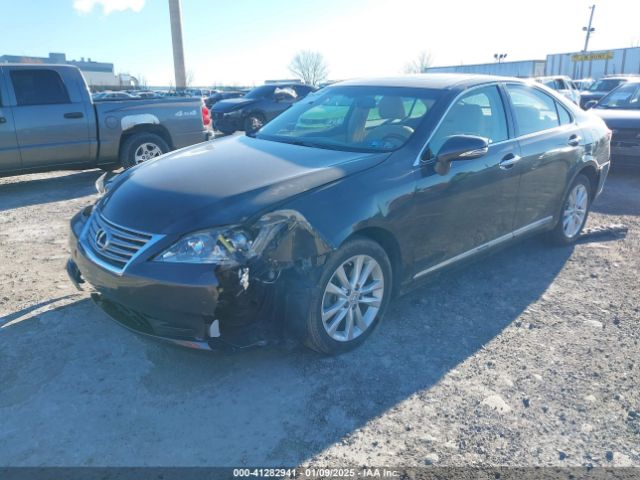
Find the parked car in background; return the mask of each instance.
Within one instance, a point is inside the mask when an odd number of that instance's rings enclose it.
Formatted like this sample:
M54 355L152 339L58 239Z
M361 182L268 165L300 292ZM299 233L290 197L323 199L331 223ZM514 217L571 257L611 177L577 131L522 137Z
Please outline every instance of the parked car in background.
M194 348L242 347L257 343L270 328L298 335L307 346L324 353L340 353L361 344L379 323L392 296L409 289L417 281L476 255L532 234L546 232L555 243L566 245L577 241L593 201L602 190L609 166L609 131L602 120L552 92L522 80L474 75L423 74L417 76L336 83L296 103L252 136L235 136L172 153L119 175L93 208L85 208L71 220L69 275L76 286L85 280L97 290L94 300L117 321L135 331ZM328 117L310 130L303 119Z
M121 100L128 100L141 98L139 96L127 92L121 91L123 92L105 92L97 98L95 96L94 99L96 101L100 101Z
M612 166L629 166L640 167L640 77L623 83L593 105L591 111L603 119L612 132L611 148Z
M567 76L558 75L560 76L556 76L536 77L536 80L551 89L559 92L577 105L580 105L580 93L571 79Z
M594 79L590 78L584 78L582 79L574 80L574 84L578 90L580 92L588 89L595 81Z
M238 130L243 130L251 135L265 124L316 89L312 86L296 83L283 83L281 84L268 84L255 88L242 97L222 100L214 104L211 110L214 128L225 134L230 134Z
M51 65L1 64L0 69L0 175L4 176L39 171L62 169L82 169L96 167L111 169L121 166L127 168L167 152L207 140L212 136L209 113L201 99L132 99L93 102L81 73L76 67L64 65Z
M582 108L586 108L587 103L594 100L599 100L619 85L628 81L635 77L627 76L608 76L600 79L593 83L586 91L582 91L580 105Z
M243 97L244 93L240 91L223 91L214 93L208 97L204 101L206 106L211 110L214 104L222 100Z

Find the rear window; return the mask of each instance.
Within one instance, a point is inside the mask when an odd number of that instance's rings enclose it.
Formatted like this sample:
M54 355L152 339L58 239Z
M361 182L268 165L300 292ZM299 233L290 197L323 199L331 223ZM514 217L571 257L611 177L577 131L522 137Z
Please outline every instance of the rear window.
M59 75L56 71L44 69L27 69L23 70L13 70L10 74L18 106L38 105L59 104L70 103L69 96L65 86Z

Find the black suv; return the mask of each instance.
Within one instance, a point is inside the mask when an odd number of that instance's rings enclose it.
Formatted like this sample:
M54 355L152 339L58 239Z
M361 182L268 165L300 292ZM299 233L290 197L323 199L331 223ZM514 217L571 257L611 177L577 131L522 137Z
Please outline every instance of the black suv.
M250 134L260 129L263 125L312 92L316 90L313 86L294 83L286 84L269 84L254 88L242 98L222 100L214 104L211 110L215 129L225 134L231 134L240 129Z

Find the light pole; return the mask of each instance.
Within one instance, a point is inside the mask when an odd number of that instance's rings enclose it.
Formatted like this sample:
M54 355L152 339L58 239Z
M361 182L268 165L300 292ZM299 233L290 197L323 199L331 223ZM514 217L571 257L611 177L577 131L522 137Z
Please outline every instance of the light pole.
M592 23L595 9L596 5L595 4L590 7L589 7L591 11L590 16L588 27L583 27L582 30L586 32L586 36L584 48L584 52L588 52L588 45L590 38L591 33L595 31L595 28L592 28Z
M502 54L495 53L494 55L494 59L495 59L497 63L502 63L502 62L507 56L507 54L505 53L500 53Z
M182 34L181 7L180 0L169 0L169 7L172 41L176 91L186 89L186 76L183 45Z

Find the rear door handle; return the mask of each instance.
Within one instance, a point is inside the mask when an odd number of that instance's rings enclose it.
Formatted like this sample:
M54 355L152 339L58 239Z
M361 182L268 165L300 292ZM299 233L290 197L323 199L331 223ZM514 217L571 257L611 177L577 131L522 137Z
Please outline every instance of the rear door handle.
M7 122L6 118L4 117L0 117L0 124L3 124Z
M520 159L521 161L521 157L515 154L511 153L509 153L500 161L499 165L501 169L506 170L512 168Z
M579 135L575 134L569 138L568 143L569 146L579 146L582 139Z
M82 112L69 112L64 114L64 118L71 119L83 118L83 116L84 116Z

